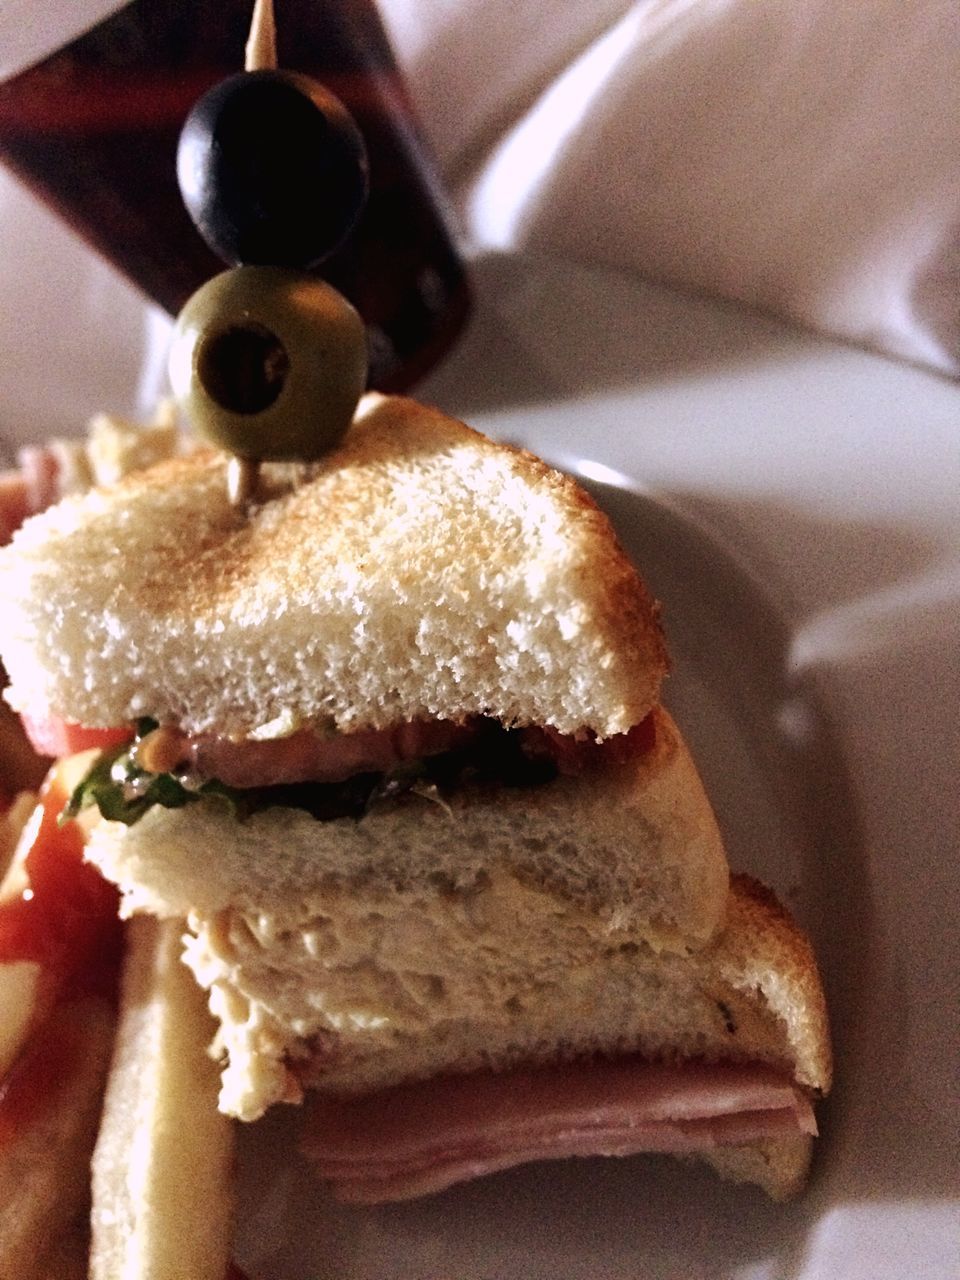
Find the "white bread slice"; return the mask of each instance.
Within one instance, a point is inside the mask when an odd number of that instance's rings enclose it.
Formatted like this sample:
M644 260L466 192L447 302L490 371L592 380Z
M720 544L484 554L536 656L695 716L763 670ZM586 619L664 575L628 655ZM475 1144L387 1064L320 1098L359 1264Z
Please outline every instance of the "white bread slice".
M319 821L302 809L265 808L240 823L220 800L206 798L178 810L151 809L135 826L98 822L86 854L124 893L124 912L145 911L162 917L196 915L211 919L225 912L284 919L294 929L312 920L329 898L361 901L369 894L393 896L402 904L449 893L471 894L500 868L554 896L559 907L590 913L599 932L626 928L654 946L681 951L704 944L723 921L729 873L715 818L679 730L662 706L653 711L654 745L629 764L529 787L464 786L441 800L412 794L371 810L366 816Z
M637 1053L654 1060L758 1061L787 1070L797 1083L819 1096L830 1090L832 1059L824 994L810 943L772 893L747 876L732 877L725 927L706 948L687 956L655 951L620 930L589 936L589 923L573 910L561 913L550 896L495 877L471 908L477 939L466 938L483 980L471 1009L444 998L436 978L451 983L451 974L435 973L439 951L432 936L429 950L402 935L415 927L398 913L389 915L381 935L412 968L392 963L393 975L419 998L424 1012L422 1028L361 1026L359 1034L349 1034L349 1014L342 1012L346 1031L316 1038L312 1059L294 1069L303 1083L328 1092L361 1093L450 1071L461 1072L601 1054ZM225 963L238 941L211 929L191 951L190 962L203 978L228 972ZM303 962L289 976L318 992L326 988L329 969L311 974ZM256 939L279 969L290 952ZM391 954L386 946L366 959L384 970ZM389 910L387 901L373 899L367 909L370 916ZM452 913L457 930L467 934L463 910ZM434 914L421 935L440 934ZM345 922L349 930L361 916L354 911ZM351 937L344 929L341 949Z
M506 723L551 725L568 734L588 727L601 738L629 730L654 706L667 664L656 609L602 514L577 485L524 452L496 444L440 413L405 399L368 395L341 448L308 469L273 463L262 471L262 503L242 513L228 504L224 457L204 450L127 477L116 486L68 499L26 523L0 555L0 592L5 608L2 648L15 706L105 728L146 714L187 729L244 736L266 724L318 724L344 730L385 727L416 718L490 714Z

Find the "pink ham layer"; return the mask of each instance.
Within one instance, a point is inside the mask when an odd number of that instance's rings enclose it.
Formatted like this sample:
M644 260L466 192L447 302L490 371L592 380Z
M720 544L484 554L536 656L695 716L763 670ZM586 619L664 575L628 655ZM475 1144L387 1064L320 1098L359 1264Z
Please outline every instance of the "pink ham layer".
M18 450L18 468L0 471L0 545L5 544L26 518L42 511L60 498L59 464L52 448L29 446Z
M442 1078L401 1086L357 1099L312 1095L301 1144L319 1176L330 1183L335 1196L344 1202L375 1203L408 1199L442 1190L455 1183L531 1161L576 1156L622 1156L644 1152L694 1153L714 1147L817 1132L810 1101L785 1073L756 1063L658 1065L632 1057L611 1061Z

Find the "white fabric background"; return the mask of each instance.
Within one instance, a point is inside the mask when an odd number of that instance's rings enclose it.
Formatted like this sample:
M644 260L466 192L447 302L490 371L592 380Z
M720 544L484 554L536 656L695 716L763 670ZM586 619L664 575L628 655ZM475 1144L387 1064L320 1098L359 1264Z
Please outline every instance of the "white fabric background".
M854 341L957 375L960 371L960 94L960 6L953 0L474 0L381 0L381 9L474 248L533 249L628 268L649 277L731 297Z

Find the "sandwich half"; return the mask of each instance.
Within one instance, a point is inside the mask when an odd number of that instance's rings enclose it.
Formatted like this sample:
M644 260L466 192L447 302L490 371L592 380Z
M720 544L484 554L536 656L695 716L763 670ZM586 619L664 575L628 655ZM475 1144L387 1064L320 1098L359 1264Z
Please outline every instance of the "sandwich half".
M224 1111L251 1120L280 1099L376 1097L426 1081L484 1080L597 1060L684 1064L689 1072L719 1061L775 1081L781 1102L751 1108L778 1114L772 1128L729 1126L727 1167L781 1194L793 1189L809 1148L809 1098L829 1085L829 1056L815 967L797 1005L777 1006L778 962L801 946L795 928L771 908L769 929L744 931L728 872L714 817L679 732L658 701L667 663L656 607L599 510L574 483L525 453L496 444L441 414L402 399L366 396L343 445L317 465L265 465L256 502L241 511L228 502L223 456L201 450L56 506L27 523L0 556L9 698L39 743L104 747L72 804L102 812L87 854L122 891L124 908L187 921L186 957L220 1022ZM781 939L740 976L730 975L722 958L753 935ZM787 1032L792 1017L819 1028L817 1067L804 1064ZM769 1179L769 1141L789 1145L791 1176Z

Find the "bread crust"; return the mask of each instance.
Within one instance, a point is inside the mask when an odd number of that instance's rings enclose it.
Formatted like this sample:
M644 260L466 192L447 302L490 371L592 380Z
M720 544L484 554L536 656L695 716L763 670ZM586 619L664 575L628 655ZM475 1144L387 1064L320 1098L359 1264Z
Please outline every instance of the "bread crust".
M736 1183L748 1183L757 1185L774 1201L783 1202L797 1195L803 1188L808 1178L813 1152L813 1139L804 1133L794 1136L740 1145L718 1147L702 1152L698 1158L706 1162L722 1177Z
M568 734L588 727L601 737L629 730L655 705L667 663L657 608L623 552L606 517L576 483L525 452L497 444L437 411L401 398L370 395L340 449L306 469L276 463L263 467L262 501L246 513L229 506L223 455L198 450L62 504L26 523L0 557L0 589L8 610L4 654L16 706L106 728L146 714L194 732L213 731L241 736L277 719L349 730L391 727L406 720L492 714L506 723L551 725Z
M720 973L733 989L752 998L758 992L783 1023L798 1081L821 1096L827 1094L832 1086L833 1060L826 1001L813 948L808 937L770 889L750 876L739 873L732 876L727 926L716 942Z

